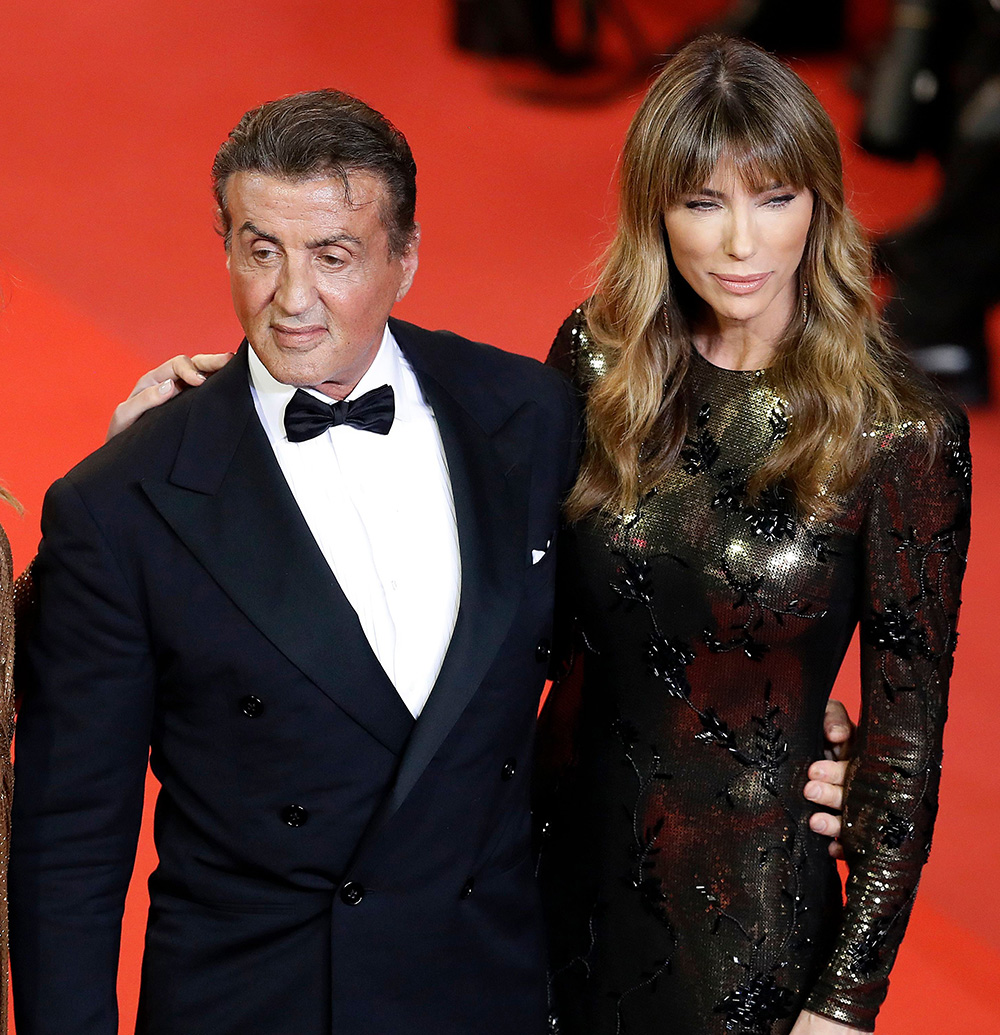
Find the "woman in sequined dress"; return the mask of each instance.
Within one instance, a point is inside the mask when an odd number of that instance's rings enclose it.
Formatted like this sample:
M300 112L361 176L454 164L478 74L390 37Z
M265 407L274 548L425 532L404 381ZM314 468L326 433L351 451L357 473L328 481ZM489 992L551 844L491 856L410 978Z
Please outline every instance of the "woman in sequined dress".
M577 650L547 704L539 753L540 870L552 934L553 1030L568 1035L813 1035L872 1030L929 846L936 804L942 730L969 527L970 465L966 422L887 344L872 301L868 246L845 205L836 130L807 85L775 59L747 43L709 37L689 45L665 67L633 118L622 157L619 224L594 295L561 329L550 357L586 396L587 443L560 550ZM844 906L838 874L801 795L810 760L820 756L823 707L857 623L861 628L862 715L847 784L842 845L850 870Z

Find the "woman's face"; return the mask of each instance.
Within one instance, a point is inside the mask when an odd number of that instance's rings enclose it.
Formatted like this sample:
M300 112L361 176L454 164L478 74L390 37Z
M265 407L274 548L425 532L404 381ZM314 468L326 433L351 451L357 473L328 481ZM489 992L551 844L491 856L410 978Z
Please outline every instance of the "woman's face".
M797 271L806 244L813 207L812 191L794 188L776 182L759 191L747 189L729 163L720 161L710 179L698 193L683 196L664 213L664 222L674 263L686 282L713 311L722 330L737 324L766 341L777 341L799 304Z

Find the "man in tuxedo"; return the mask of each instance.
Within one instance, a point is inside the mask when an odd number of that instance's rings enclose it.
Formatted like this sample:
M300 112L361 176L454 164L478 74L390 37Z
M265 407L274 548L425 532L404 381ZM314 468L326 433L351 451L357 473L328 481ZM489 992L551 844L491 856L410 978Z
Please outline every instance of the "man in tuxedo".
M248 339L224 371L128 429L57 482L47 494L35 579L40 608L19 657L21 689L11 873L11 931L16 1020L20 1035L116 1035L116 981L122 912L139 830L147 757L161 784L154 823L159 864L153 873L137 1031L152 1035L540 1035L545 1026L545 965L530 849L529 779L536 710L549 661L559 505L575 474L579 406L562 377L531 360L390 318L416 272L415 165L403 135L364 103L331 90L277 100L245 115L216 156L213 175L235 307Z
M371 108L341 93L322 91L279 100L245 115L215 158L214 178L236 309L249 342L211 382L139 422L54 484L46 499L36 579L40 613L19 658L24 702L18 734L11 905L16 1018L20 1035L113 1035L118 1029L115 989L122 909L136 849L147 756L161 784L154 829L160 862L153 876L137 1030L154 1035L394 1035L541 1032L544 1018L544 956L530 851L528 798L532 733L548 661L559 501L573 479L577 405L561 377L532 360L389 318L416 271L415 166L404 137Z

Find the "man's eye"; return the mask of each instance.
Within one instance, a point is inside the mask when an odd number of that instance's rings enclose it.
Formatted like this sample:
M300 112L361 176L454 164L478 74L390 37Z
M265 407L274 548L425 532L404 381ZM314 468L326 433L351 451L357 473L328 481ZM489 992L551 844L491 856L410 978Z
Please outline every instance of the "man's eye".
M275 249L265 248L256 248L252 250L251 254L255 261L264 262L273 258L276 254Z
M323 264L331 268L338 268L344 264L344 262L342 258L336 255L330 254L325 254L320 257Z

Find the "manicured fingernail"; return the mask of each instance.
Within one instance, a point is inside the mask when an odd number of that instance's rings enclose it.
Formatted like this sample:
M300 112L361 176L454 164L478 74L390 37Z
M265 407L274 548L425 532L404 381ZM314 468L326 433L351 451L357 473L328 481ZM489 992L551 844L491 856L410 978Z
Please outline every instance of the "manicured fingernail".
M158 387L158 391L160 395L166 394L173 388L173 382L171 379L167 379L159 383Z
M203 372L197 369L196 373L199 378L203 381L207 379L207 375Z

